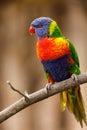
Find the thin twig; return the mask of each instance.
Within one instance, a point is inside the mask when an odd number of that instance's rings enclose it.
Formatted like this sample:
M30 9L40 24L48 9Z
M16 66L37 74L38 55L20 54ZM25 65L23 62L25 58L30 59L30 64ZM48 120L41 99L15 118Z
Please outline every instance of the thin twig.
M17 92L19 94L24 97L26 97L24 98L29 100L28 96L29 98L29 96L27 92L26 91L24 95L20 90L19 90L15 88L14 87L9 80L8 82L7 80L7 83L13 91Z

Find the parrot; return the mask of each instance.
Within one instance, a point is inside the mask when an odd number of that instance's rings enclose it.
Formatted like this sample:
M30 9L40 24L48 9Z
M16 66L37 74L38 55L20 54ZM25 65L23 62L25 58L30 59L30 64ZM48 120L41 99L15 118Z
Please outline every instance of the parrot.
M81 73L80 68L79 58L76 50L72 42L67 38L63 35L61 30L56 22L56 21L49 17L41 17L34 19L31 23L29 29L29 33L32 34L36 34L37 38L36 50L38 58L43 66L44 71L47 82L53 84L67 79L71 77L75 74L75 75L79 75ZM77 121L80 123L81 127L83 127L83 122L87 125L86 115L85 111L83 98L81 92L80 86L79 83L76 87L68 89L60 93L60 99L61 109L64 110L67 108L71 113L73 113Z

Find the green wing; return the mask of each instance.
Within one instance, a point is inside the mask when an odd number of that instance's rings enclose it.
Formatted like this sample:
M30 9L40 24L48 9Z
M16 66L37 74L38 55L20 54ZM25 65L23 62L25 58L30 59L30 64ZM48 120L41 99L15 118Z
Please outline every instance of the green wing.
M79 68L80 66L78 55L74 46L71 41L67 39L67 40L69 43L70 51L73 58L75 62L78 66Z
M78 55L75 48L73 44L70 40L67 39L67 40L69 44L70 50L72 57L75 62L72 66L72 68L71 66L69 70L71 74L77 74L77 75L81 73L80 68L78 67L80 67Z

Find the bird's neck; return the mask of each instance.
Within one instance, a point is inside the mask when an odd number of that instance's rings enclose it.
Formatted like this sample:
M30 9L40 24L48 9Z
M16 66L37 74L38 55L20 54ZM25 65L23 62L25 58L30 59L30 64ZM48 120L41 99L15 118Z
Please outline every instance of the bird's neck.
M50 38L57 37L55 38L62 37L63 37L63 35L60 29L56 23L55 21L52 21L48 29L49 35Z
M52 38L55 37L59 38L57 37L63 37L63 35L60 29L56 26L53 31L51 35L50 33L50 37Z

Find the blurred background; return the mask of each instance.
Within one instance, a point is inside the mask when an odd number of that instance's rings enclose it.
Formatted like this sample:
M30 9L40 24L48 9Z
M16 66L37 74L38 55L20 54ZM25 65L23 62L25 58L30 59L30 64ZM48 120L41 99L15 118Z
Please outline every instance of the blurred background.
M46 82L44 75L42 66L37 58L35 46L37 41L36 36L30 36L28 33L28 29L31 21L38 17L43 16L47 16L52 18L57 21L58 24L62 30L63 34L71 40L74 44L77 50L80 60L81 71L83 72L87 71L87 59L86 61L87 53L87 0L35 0L37 1L31 0L1 0L0 3L0 111L21 98L22 97L10 89L10 88L6 83L7 80L10 80L13 85L17 88L23 92L26 90L30 93L37 91L45 86ZM45 100L35 104L29 107L18 113L4 122L0 126L0 130L77 130L77 129L81 130L81 126L77 122L72 114L68 111L62 112L60 108L59 94L56 95ZM84 99L86 112L87 114L87 99L86 88L87 84L82 86L81 88ZM83 130L87 130L87 126L84 125Z

